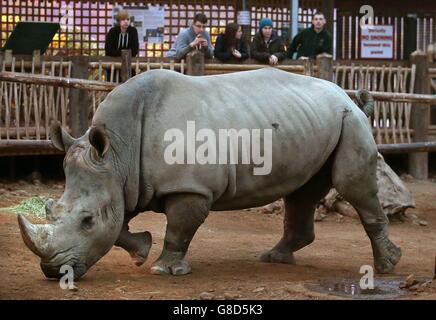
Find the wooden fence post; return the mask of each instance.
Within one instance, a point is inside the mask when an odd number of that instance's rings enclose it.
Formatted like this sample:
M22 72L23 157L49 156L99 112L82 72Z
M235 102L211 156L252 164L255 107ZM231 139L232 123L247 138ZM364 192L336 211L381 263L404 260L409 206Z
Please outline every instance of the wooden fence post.
M40 69L41 67L41 54L39 49L35 49L37 50L33 50L33 52L32 56L35 68L36 69Z
M8 49L4 51L4 60L6 65L10 64L12 63L13 55L12 50Z
M251 38L251 25L247 24L249 25L242 24L241 26L240 24L242 31L242 38L247 48L250 48ZM241 11L250 11L251 7L247 5L247 1L242 0L244 1L236 1L236 10L237 14Z
M430 108L428 104L417 104L412 104L411 113L411 127L414 131L414 142L426 142L428 137L428 130L430 118ZM428 63L427 56L424 52L416 51L410 55L410 64L416 64L415 93L430 94L430 87L428 71ZM417 179L428 179L428 153L422 152L417 153L411 153L409 156L409 171L411 175Z
M324 53L317 55L316 60L318 68L318 74L319 78L333 82L333 60L332 55L325 53Z
M34 157L33 158L33 167L32 171L31 176L32 183L36 183L36 181L41 181L40 164L40 157L36 156ZM42 71L41 68L41 53L39 49L35 49L32 53L32 59L35 70L35 73L39 73Z
M204 75L204 66L205 62L204 55L203 53L197 50L191 52L186 55L187 69L187 74L189 75L196 76L200 76Z
M124 82L131 78L132 73L131 66L132 57L130 49L123 49L121 52L121 67L120 78L121 82Z
M70 115L69 123L71 130L71 134L75 137L79 137L83 135L88 128L88 121L89 109L91 105L91 101L88 90L74 89L70 89L69 106ZM89 75L88 62L89 64L89 56L75 56L71 57L72 63L71 78L88 79Z
M307 57L302 57L298 60L302 60L304 67L304 75L309 76L313 76L313 63L312 59L311 59Z

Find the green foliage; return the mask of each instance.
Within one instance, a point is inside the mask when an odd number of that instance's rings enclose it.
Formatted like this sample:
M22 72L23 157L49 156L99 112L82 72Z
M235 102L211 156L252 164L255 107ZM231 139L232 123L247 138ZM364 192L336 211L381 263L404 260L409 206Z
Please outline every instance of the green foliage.
M23 200L20 204L19 204L15 206L5 208L1 208L1 210L12 212L17 214L21 213L22 214L31 215L39 219L45 219L45 203L46 199L42 197L34 197Z

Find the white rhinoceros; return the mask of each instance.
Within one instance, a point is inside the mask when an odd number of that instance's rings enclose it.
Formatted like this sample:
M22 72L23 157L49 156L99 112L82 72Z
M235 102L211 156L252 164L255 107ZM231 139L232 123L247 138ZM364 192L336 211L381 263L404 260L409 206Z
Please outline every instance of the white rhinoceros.
M149 71L136 76L114 89L99 106L93 118L91 127L81 138L73 139L56 123L52 124L51 139L56 147L66 152L64 163L66 182L65 192L60 200L46 204L48 224L35 226L19 215L19 225L26 245L41 258L41 267L46 277L59 277L61 265L71 265L78 279L115 244L125 248L140 266L145 260L151 245L151 235L147 232L131 234L128 230L128 221L140 212L151 210L167 214L167 226L163 251L151 268L153 274L186 274L192 270L184 258L192 238L211 210L232 210L264 205L284 197L286 210L283 237L272 249L262 254L260 260L267 262L294 263L293 253L314 241L314 212L316 204L333 186L356 208L372 245L376 271L391 272L401 257L401 250L389 240L387 220L377 198L376 168L377 150L366 116L341 88L331 82L269 68L259 70L213 76L195 77L164 70ZM226 134L236 139L236 145L226 140ZM243 142L240 149L238 138Z

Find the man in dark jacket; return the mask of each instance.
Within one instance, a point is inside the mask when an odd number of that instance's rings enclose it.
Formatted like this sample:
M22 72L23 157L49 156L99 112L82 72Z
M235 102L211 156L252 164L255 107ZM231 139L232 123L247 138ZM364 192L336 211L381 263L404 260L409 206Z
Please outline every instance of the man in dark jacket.
M119 57L121 56L121 49L130 49L133 57L137 56L139 48L138 33L135 27L130 26L130 20L127 11L121 10L117 15L116 19L118 24L117 26L111 28L109 32L106 37L105 48L105 52L106 56Z
M326 21L324 14L322 12L318 12L313 15L312 20L312 27L305 29L295 36L289 48L288 53L289 58L293 58L294 53L297 52L297 60L301 57L316 58L317 54L325 53L332 54L332 42L333 42L331 33L324 28Z
M268 18L263 18L260 22L259 27L259 31L253 39L251 46L251 57L263 63L268 63L271 65L276 65L280 61L286 57L286 54L283 42L282 40L272 28L272 20Z

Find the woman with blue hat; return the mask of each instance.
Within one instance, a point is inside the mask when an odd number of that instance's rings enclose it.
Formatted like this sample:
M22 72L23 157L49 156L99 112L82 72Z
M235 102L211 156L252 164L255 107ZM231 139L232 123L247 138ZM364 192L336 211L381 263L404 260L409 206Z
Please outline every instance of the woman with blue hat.
M284 45L281 39L273 29L273 24L271 18L262 18L259 25L259 31L253 39L251 46L251 57L263 63L268 63L271 65L275 65L286 57L286 53Z

